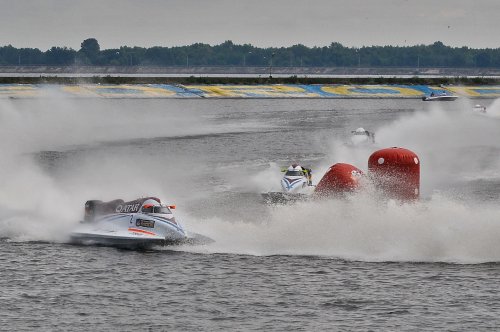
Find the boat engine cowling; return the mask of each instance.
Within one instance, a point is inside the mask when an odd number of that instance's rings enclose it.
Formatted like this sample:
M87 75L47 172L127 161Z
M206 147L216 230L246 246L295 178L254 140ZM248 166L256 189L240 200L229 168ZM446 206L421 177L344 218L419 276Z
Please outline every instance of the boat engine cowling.
M106 202L99 200L90 200L86 201L85 205L84 216L84 221L88 221L93 220L96 216L100 215L114 212L117 205L124 203L123 199L117 199L112 201Z
M402 200L409 200L418 199L420 192L420 161L417 155L413 152L407 149L396 147L391 147L374 152L369 158L368 163L368 169L369 175L377 189L381 190L387 197Z
M347 193L351 192L359 188L361 179L364 173L358 168L352 165L344 163L338 163L333 165L332 165L319 182L315 189L314 194L318 196L329 196Z

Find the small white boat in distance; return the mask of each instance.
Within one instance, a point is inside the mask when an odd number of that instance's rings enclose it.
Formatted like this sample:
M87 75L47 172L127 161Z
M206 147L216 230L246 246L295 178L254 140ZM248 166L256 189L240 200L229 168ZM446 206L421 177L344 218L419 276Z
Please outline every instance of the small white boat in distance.
M453 101L457 99L459 97L455 95L450 95L445 92L436 93L432 92L431 93L430 95L423 96L422 99L424 101Z
M375 135L374 133L364 129L364 128L360 127L353 131L351 131L351 144L357 146L355 145L360 145L370 143L375 143Z
M312 184L312 169L304 167L297 164L292 164L291 166L282 170L285 173L281 181L281 192L275 192L263 193L262 196L267 203L287 203L307 199L312 192L314 187Z
M486 107L478 104L474 106L473 109L474 112L482 113L486 113Z

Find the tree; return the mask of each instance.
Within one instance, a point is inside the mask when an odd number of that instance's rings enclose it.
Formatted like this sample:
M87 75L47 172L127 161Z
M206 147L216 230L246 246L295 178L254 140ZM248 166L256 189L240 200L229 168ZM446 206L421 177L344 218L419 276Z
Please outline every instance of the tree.
M45 52L45 60L46 64L53 65L68 65L73 64L76 52L75 50L69 49L65 47L64 48L58 47L53 47Z
M81 44L81 50L84 54L89 55L97 55L100 51L100 46L98 42L95 38L91 38L84 40Z
M95 38L88 38L81 43L81 48L79 51L80 59L85 63L87 63L94 64L98 58L100 51L100 46L98 42Z

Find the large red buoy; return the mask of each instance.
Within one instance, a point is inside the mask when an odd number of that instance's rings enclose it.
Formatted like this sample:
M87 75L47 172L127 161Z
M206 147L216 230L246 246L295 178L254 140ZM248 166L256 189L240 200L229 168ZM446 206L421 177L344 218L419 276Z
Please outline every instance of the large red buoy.
M353 165L342 163L338 163L331 166L329 169L324 175L315 188L314 194L320 196L326 196L350 192L359 187L361 177L364 173L359 169Z
M376 151L369 157L368 164L368 168L369 174L377 188L383 190L388 197L404 200L418 199L420 191L420 161L417 155L413 152L403 148L393 147Z

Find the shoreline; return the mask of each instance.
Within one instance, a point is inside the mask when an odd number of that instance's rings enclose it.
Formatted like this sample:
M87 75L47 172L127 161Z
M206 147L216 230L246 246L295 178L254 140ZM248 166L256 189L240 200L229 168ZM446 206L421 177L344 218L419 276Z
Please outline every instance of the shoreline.
M292 99L419 99L432 93L437 95L444 94L474 99L480 98L489 99L500 98L500 85L448 85L400 84L244 84L119 84L83 83L67 84L60 83L24 84L0 84L0 98L18 99L23 98L65 97L76 98L123 98L138 99L155 98L188 99L279 99L285 98Z

